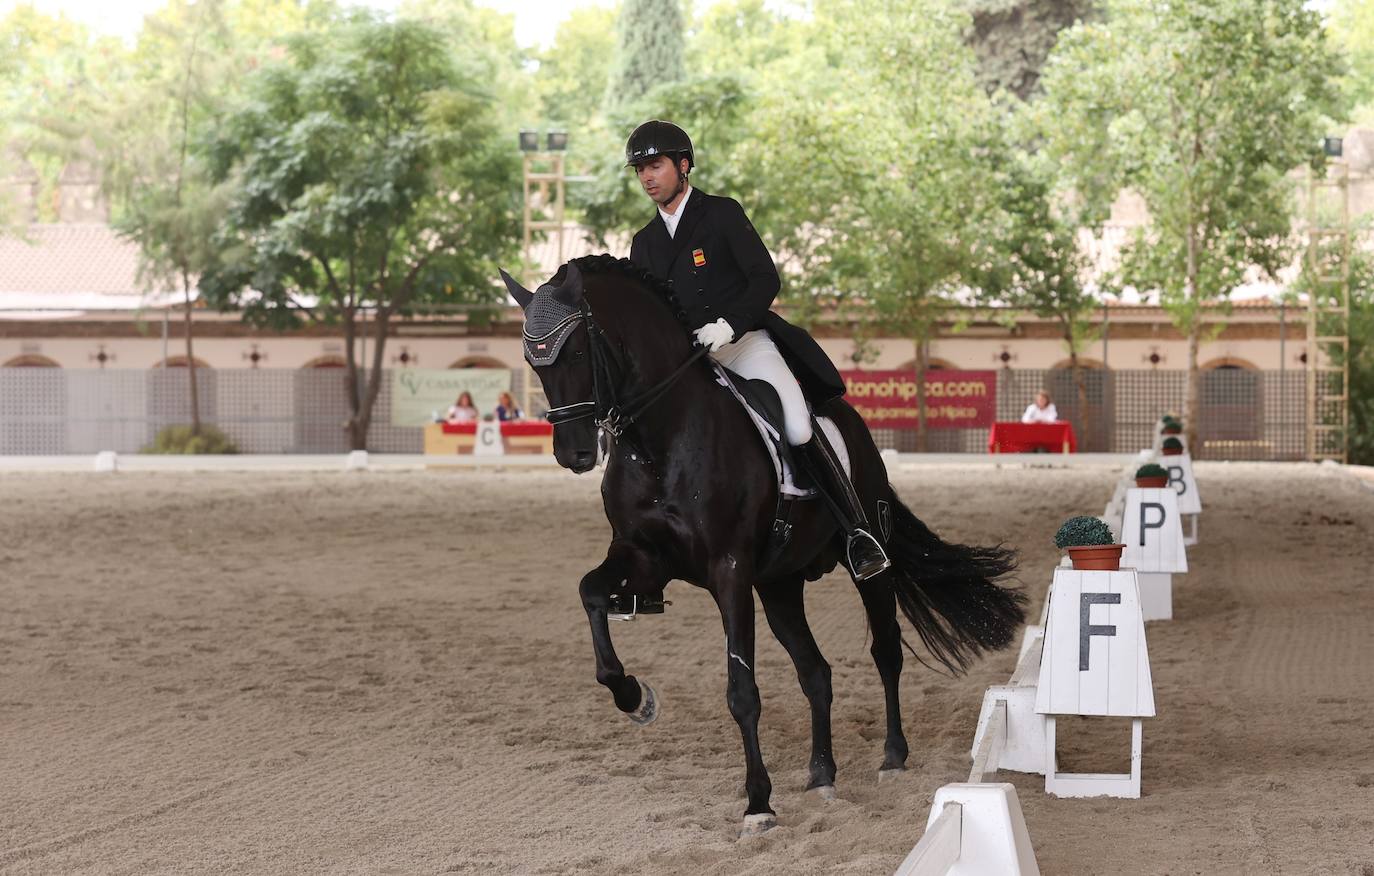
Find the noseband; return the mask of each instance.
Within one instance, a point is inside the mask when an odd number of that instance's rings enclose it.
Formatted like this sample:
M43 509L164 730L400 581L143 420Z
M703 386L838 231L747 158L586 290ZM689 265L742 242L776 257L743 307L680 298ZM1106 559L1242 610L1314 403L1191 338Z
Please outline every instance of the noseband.
M587 332L592 380L592 399L552 408L546 414L547 421L555 425L591 418L596 426L617 438L628 428L684 374L691 365L707 354L707 348L699 347L668 377L641 393L621 403L616 390L624 371L616 356L612 345L596 321L584 299L577 313L571 315L554 330L560 333L568 331L579 321ZM528 352L542 338L531 338L527 333L524 338Z

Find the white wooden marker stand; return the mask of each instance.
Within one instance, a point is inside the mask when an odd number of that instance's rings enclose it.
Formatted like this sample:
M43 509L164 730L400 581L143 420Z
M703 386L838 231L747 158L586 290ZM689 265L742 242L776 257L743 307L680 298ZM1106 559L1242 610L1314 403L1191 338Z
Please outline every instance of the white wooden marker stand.
M1038 876L1039 871L1015 788L1010 784L948 784L937 790L924 835L895 872L894 876L935 876L939 874L962 876Z
M974 762L969 781L982 781L1000 769L1043 774L1045 761L1045 718L1035 711L1036 692L1042 656L1043 638L1028 636L1018 665L1007 685L991 685L985 693L970 754ZM995 741L984 744L990 735L997 737Z
M504 447L501 435L499 422L493 421L482 421L476 429L473 454L477 456L495 456L504 455Z
M1171 488L1133 488L1128 491L1122 534L1124 545L1121 566L1136 569L1143 616L1145 620L1172 619L1172 573L1186 573L1188 569L1177 496Z
M1045 740L1046 793L1064 797L1109 796L1135 798L1140 796L1142 729L1141 719L1155 715L1152 680L1134 570L1108 571L1083 571L1060 568L1055 572L1035 709L1046 717ZM1131 772L1127 774L1068 774L1058 772L1055 749L1055 715L1088 715L1132 718Z

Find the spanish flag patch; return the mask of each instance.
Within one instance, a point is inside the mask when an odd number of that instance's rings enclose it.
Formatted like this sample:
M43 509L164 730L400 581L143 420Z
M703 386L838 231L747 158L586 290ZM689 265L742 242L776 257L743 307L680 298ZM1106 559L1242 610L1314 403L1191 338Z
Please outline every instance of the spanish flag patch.
M693 262L696 267L702 267L706 265L706 259L703 250L698 248L692 251Z

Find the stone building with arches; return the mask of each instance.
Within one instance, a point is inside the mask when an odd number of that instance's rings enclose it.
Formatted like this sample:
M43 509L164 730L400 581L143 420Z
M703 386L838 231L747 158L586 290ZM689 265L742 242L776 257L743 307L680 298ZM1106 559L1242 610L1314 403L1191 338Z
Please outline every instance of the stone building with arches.
M5 429L22 432L16 410L41 408L46 422L72 414L41 402L39 389L17 402L6 387L58 385L55 379L34 377L38 371L71 375L109 374L89 385L141 384L141 403L163 420L181 417L178 372L186 367L181 291L146 287L139 282L137 249L108 226L91 176L73 167L64 173L57 223L29 222L21 236L0 237L0 452L5 452ZM1055 322L1023 313L967 308L937 327L925 352L933 368L998 372L1000 415L1015 415L1041 387L1061 401L1060 409L1083 422L1087 449L1114 449L1135 426L1122 427L1176 403L1188 353L1186 340L1159 306L1134 300L1109 300L1097 310L1095 335L1077 356L1084 375L1086 404L1081 411L1064 343ZM195 365L209 386L201 399L212 419L230 409L269 432L265 422L287 416L280 400L247 397L242 387L254 383L315 406L312 437L287 440L277 433L262 445L297 449L334 447L339 406L327 399L342 396L337 371L345 366L344 340L338 327L314 325L281 332L253 328L235 316L196 308L193 313ZM1222 444L1272 446L1266 423L1294 419L1306 362L1305 312L1280 303L1278 285L1250 284L1227 309L1213 314L1199 352L1207 433ZM538 383L522 359L520 311L513 305L496 319L477 327L458 314L394 321L383 358L387 369L497 369L511 372L510 387L527 413L544 410ZM858 327L822 314L811 330L840 369L888 370L914 368L914 345L908 337L878 335L857 342ZM1143 222L1142 206L1124 193L1102 238L1088 242L1098 263L1110 262L1131 228ZM532 252L536 275L550 276L558 267L557 247L550 242ZM584 229L569 225L562 239L568 252L596 251ZM939 438L948 449L977 449L977 435L944 435ZM416 443L396 432L397 448ZM1361 198L1374 209L1374 187ZM900 446L901 435L883 439Z

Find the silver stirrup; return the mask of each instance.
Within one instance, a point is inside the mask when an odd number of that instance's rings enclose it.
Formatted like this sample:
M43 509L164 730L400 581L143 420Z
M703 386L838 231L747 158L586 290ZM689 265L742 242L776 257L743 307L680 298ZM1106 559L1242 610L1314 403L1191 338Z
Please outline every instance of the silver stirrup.
M852 532L846 535L846 557L849 569L856 581L865 581L891 568L892 563L881 543L873 535L863 528L857 528ZM881 567L861 576L854 571L855 565L850 549L855 537L860 534L869 538L878 550L883 559Z

